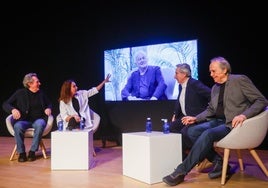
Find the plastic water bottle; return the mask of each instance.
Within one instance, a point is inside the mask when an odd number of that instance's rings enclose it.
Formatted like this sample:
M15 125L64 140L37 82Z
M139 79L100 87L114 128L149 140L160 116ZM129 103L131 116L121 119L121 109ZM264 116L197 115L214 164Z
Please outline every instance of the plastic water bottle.
M82 116L81 118L80 125L80 130L83 130L85 126L85 120Z
M63 120L59 120L57 126L58 126L58 130L61 131L63 131Z
M160 119L164 122L163 127L163 133L166 134L170 133L168 121L167 119Z
M149 116L146 121L146 131L147 133L151 133L152 131L152 124L151 119Z

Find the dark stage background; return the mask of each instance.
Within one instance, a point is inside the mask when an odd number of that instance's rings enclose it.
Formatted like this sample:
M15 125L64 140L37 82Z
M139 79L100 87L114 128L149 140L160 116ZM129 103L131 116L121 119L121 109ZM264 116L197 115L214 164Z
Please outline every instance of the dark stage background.
M55 117L58 113L58 104L57 100L62 82L66 79L71 78L75 79L80 89L87 89L97 85L104 79L103 51L107 49L162 43L194 39L198 39L199 79L211 87L213 83L208 71L209 60L216 56L224 56L232 65L233 73L244 74L248 75L264 95L268 97L268 89L266 85L266 72L264 68L266 54L264 52L266 36L264 32L264 5L257 2L238 4L219 1L177 1L167 1L160 3L155 2L131 1L123 3L99 1L88 3L81 1L66 1L40 4L25 2L2 3L1 20L1 43L2 47L1 70L1 91L0 100L1 104L6 99L17 89L22 87L22 77L29 72L36 72L39 76L42 86L53 102L54 107L53 112ZM146 117L150 116L153 121L153 130L161 130L161 118L171 118L174 101L133 103L119 102L104 103L104 89L98 94L90 99L90 106L102 117L100 127L94 138L121 139L121 132L138 131L143 131ZM5 123L6 113L0 108L0 136L9 136ZM260 147L268 149L267 138Z

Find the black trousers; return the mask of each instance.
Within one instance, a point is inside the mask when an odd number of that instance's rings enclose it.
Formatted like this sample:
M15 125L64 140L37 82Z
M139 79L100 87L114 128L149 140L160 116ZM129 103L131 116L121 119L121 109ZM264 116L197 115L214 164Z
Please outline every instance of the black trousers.
M78 121L77 123L74 117L70 118L70 119L67 126L67 130L77 129L80 128L80 124Z

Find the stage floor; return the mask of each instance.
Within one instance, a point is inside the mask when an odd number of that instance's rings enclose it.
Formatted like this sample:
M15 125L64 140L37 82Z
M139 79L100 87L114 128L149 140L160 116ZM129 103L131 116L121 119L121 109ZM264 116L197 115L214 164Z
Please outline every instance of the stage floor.
M59 188L80 187L78 188L89 187L100 188L104 187L125 188L143 188L154 187L152 188L169 187L164 183L159 183L150 185L122 175L122 146L116 146L116 143L107 141L105 148L101 148L102 144L101 140L95 140L94 143L97 155L94 159L93 168L89 170L75 171L51 171L50 147L51 145L50 139L44 139L44 142L47 149L48 159L43 159L40 151L37 153L38 157L37 161L21 163L17 162L17 157L14 161L9 161L9 158L15 143L13 137L0 137L0 187L3 188L7 187L36 188L49 188L47 187ZM236 154L231 152L230 164L235 173L231 177L225 186L235 188L249 188L253 187L264 188L268 188L268 178L263 173L247 150L243 153L245 165L246 164L244 172L240 172L236 158ZM179 187L184 188L189 187L193 188L208 187L221 187L220 178L211 180L208 178L207 173L201 173L193 169L186 177L184 182L179 185ZM266 167L268 168L268 150L257 150ZM31 142L31 139L27 139L25 140L27 152ZM67 145L62 147L68 147Z

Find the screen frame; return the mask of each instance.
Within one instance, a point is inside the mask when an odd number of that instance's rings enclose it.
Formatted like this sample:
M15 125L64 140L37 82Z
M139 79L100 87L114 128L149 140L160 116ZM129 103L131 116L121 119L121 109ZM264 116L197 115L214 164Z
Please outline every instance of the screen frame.
M190 65L192 72L192 77L198 80L198 42L197 38L192 40L189 40L173 42L153 44L148 45L128 47L104 50L104 75L110 74L112 75L110 80L111 82L105 84L104 93L104 98L105 102L122 101L121 92L126 83L128 78L133 71L137 70L137 66L134 60L134 55L136 51L143 50L147 52L148 58L148 65L160 66L165 82L170 82L167 89L169 92L168 100L174 100L177 98L178 90L177 83L174 77L175 73L176 65L182 63L187 63Z

